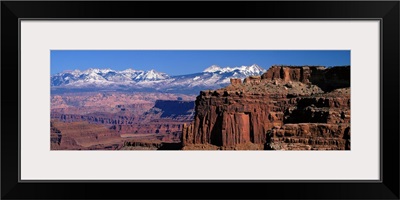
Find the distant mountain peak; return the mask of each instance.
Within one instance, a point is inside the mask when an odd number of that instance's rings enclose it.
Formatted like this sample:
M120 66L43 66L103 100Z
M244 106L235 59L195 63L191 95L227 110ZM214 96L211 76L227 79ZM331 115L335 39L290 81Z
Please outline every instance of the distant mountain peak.
M265 70L263 68L256 64L254 64L249 67L251 68L255 68L261 70Z
M264 74L265 70L256 64L249 66L245 66L227 67L223 68L217 65L213 65L209 67L202 72L175 76L170 76L165 73L157 71L153 69L146 71L143 70L127 69L121 71L108 69L101 69L93 68L82 71L78 70L71 70L56 74L50 77L52 89L71 89L82 89L87 88L96 89L127 90L150 91L179 92L190 91L196 93L201 90L221 88L229 84L231 78L239 78L243 79L248 76Z
M219 66L217 65L213 65L209 67L204 70L203 72L208 72L212 73L215 72L220 71L223 69Z
M109 68L104 69L96 68L90 68L81 72L84 74L97 73L95 74L101 73L105 74L111 71L115 71Z
M169 76L165 73L159 72L153 69L150 70L145 73L144 72L143 78L144 80L148 80L152 81L157 80L163 80L169 78Z
M240 72L244 72L245 74L250 73L259 74L265 72L265 70L256 64L254 64L250 66L243 66L245 65L238 67L239 66L233 67L228 67L222 68L217 65L213 65L205 69L203 72L207 72L211 73L220 72L224 73L227 72L232 72L236 70L239 70Z
M126 69L121 71L123 73L130 73L141 72L141 70L135 70L131 68Z

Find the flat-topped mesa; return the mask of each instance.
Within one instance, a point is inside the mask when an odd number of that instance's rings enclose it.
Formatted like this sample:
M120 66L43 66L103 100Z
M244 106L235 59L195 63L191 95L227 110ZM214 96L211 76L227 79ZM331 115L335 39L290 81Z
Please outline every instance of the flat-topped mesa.
M323 66L271 66L261 77L261 79L266 80L275 80L279 79L285 82L294 81L301 82L307 84L312 83L310 84L316 85L326 92L328 92L338 88L350 87L350 66L338 66L327 68Z
M288 81L297 81L305 83L309 83L309 79L313 71L321 71L326 69L325 67L321 66L272 66L262 75L262 79L272 80L281 79L287 82ZM318 74L313 74L316 75Z
M291 67L287 66L273 66L261 76L252 76L245 78L243 82L239 79L230 79L231 85L217 90L201 91L195 102L195 113L194 122L183 127L182 142L184 149L267 149L349 149L349 137L350 117L350 66L326 68L318 66ZM321 129L326 129L326 134L319 135L316 133L310 134L306 131L317 131ZM288 126L292 124L305 124L300 126Z

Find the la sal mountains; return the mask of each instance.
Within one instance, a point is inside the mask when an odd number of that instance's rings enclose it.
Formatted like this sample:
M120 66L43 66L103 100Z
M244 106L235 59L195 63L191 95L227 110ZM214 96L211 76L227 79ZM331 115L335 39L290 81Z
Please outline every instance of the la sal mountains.
M266 70L255 64L250 66L230 67L221 67L214 65L207 68L202 72L190 74L171 76L165 73L152 70L147 71L141 70L128 69L120 71L109 69L96 69L65 71L51 76L51 88L53 93L61 92L82 91L130 91L153 92L165 92L178 93L197 94L202 90L216 89L227 86L230 82L230 78L238 78L243 79L249 76L258 75L262 75Z

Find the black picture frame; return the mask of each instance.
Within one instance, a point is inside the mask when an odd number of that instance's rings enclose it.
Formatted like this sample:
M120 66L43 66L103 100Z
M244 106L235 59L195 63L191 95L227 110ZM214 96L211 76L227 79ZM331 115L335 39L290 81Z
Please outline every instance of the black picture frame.
M234 1L204 1L200 2L178 1L169 2L165 1L83 1L1 1L1 199L165 199L202 199L206 198L229 199L388 199L399 199L399 36L399 15L400 5L399 1L292 1L254 1L250 2ZM19 148L18 133L20 129L19 119L21 110L20 106L19 43L19 23L21 18L26 19L158 19L166 18L171 19L193 20L200 19L206 20L221 19L329 19L343 20L354 19L381 19L381 136L382 153L381 162L382 181L331 182L297 181L293 182L281 181L263 182L241 181L237 182L223 181L184 181L104 182L100 183L93 181L27 182L19 182ZM148 188L153 188L154 192L148 193Z

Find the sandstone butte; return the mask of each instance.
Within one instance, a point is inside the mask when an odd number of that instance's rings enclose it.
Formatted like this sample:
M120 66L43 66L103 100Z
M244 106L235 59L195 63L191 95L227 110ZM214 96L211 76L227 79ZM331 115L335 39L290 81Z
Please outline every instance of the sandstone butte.
M201 91L195 102L195 115L193 123L183 125L182 144L184 150L314 150L350 150L350 66L340 66L327 68L322 66L273 66L260 76L252 76L245 78L243 82L239 79L231 79L231 84L224 88L216 90Z

